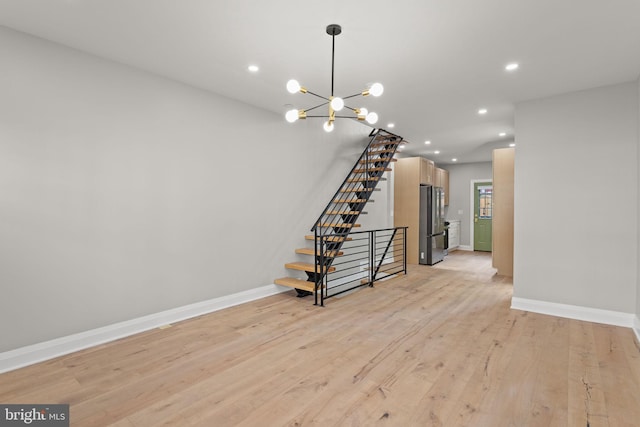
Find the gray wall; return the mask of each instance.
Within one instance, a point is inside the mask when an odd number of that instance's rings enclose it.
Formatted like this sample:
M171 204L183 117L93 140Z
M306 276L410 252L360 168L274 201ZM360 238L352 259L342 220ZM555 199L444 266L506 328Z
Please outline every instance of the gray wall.
M517 157L515 166L514 297L631 313L635 312L638 252L638 91L637 84L633 82L521 103L516 106Z
M470 202L471 193L470 184L472 180L483 179L492 179L492 166L491 162L482 162L454 165L445 165L440 167L449 171L449 178L450 192L449 205L445 210L445 217L448 219L456 219L461 221L460 238L460 244L463 246L471 246L472 244L470 237L471 229L470 221L473 208ZM458 211L462 211L461 215Z
M0 352L272 283L275 278L288 274L282 264L295 259L294 248L306 245L303 238L366 144L369 128L350 121L340 122L340 132L325 134L316 120L289 125L279 116L147 73L0 27L0 48L3 58L0 106L0 297Z
M637 327L640 328L640 233L638 233L638 245L639 249L638 258L636 259L637 271L637 278L636 301L636 307ZM638 149L638 170L640 170L640 77L637 82L637 93L638 97L637 99L639 107L638 108L637 135ZM638 221L637 226L640 231L640 173L638 173L638 191L639 189L638 198ZM640 333L640 329L638 329L637 333Z

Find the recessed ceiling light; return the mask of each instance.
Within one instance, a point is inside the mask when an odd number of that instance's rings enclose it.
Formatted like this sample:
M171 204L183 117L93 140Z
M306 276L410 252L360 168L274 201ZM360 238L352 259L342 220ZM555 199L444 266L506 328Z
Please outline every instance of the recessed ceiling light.
M248 67L248 71L252 72L254 73L259 71L259 67L256 65L249 65Z
M452 158L453 163L454 162L457 162L458 159L456 158Z
M405 144L401 144L398 146L398 150L401 150L405 148Z
M485 108L482 108L478 110L478 114L483 115L487 113L489 111Z
M390 128L394 128L395 126L395 124L393 123L388 123L388 127Z
M510 63L505 66L505 70L510 71L514 71L518 69L519 68L519 64L517 63Z
M434 151L434 154L440 154L440 152L441 151L438 150Z
M498 136L502 137L506 136L506 133L504 132L502 132L498 134L500 135Z
M426 140L424 143L427 145L431 144L431 141L430 140Z
M511 143L510 142L509 147L514 147L517 145L515 143Z

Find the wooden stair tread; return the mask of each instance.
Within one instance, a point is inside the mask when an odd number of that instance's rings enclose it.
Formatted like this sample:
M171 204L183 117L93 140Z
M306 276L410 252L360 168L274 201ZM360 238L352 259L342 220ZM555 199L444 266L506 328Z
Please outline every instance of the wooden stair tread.
M345 189L338 191L341 193L349 193L364 192L381 191L381 189L377 188L360 188L358 189Z
M358 178L353 178L347 179L346 183L347 182L349 183L360 182L369 182L384 181L388 180L384 177L368 177L370 178L365 177L362 177Z
M368 201L367 200L363 199L336 199L332 202L335 203L366 203ZM372 203L375 201L373 200L368 200L369 201L368 202Z
M285 264L285 268L290 269L298 270L308 272L315 272L315 268L316 268L315 264L302 262L293 262ZM320 267L319 270L321 272L324 270L330 272L336 271L336 267L329 267L328 269Z
M300 248L295 250L296 253L301 254L314 256L315 254L315 249L313 248ZM326 251L324 255L325 257L332 258L342 256L343 256L345 252L332 250L333 251ZM320 256L320 253L318 253L318 256Z
M361 225L359 224L339 223L323 223L319 226L324 227L328 227L347 228L354 228L361 227Z
M401 141L397 140L399 141L378 142L375 142L369 145L369 147L377 147L389 145L398 145L401 143L406 143L406 141Z
M376 155L386 153L394 153L397 151L394 149L385 149L381 150L372 150L368 152L370 156L371 155Z
M392 134L387 132L386 134L378 134L375 136L375 140L392 140L390 139L397 140L401 140L402 138L397 135Z
M395 158L374 158L376 159L361 160L357 163L362 164L370 163L385 162L397 162L397 159Z
M325 236L324 239L325 241L334 242L352 241L352 238L348 237L340 236ZM315 235L305 235L305 239L308 240L315 240Z
M284 277L282 278L274 279L274 283L278 285L290 287L300 289L311 292L314 292L315 288L315 283L301 279L289 277Z
M327 215L347 215L352 216L361 214L365 214L365 212L357 211L343 211L335 210L331 210L324 213Z
M375 172L384 171L392 171L392 169L391 168L375 167L373 168L360 169L356 169L352 172L357 173Z

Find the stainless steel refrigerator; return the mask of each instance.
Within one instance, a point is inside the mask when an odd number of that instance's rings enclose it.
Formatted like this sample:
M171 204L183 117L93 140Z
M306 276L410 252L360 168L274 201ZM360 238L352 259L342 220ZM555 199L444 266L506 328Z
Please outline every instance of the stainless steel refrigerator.
M424 185L421 185L420 190L419 240L419 264L434 265L444 259L445 236L444 215L444 195L443 188Z

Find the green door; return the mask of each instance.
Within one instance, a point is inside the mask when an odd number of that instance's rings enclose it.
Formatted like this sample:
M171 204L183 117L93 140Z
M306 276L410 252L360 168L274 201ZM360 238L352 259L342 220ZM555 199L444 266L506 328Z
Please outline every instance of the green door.
M474 183L474 245L473 249L476 251L492 251L492 182Z

